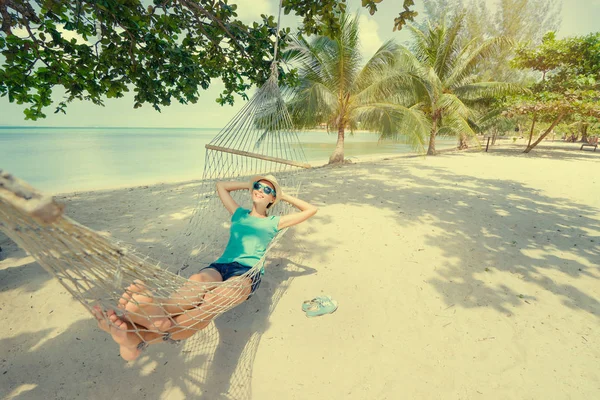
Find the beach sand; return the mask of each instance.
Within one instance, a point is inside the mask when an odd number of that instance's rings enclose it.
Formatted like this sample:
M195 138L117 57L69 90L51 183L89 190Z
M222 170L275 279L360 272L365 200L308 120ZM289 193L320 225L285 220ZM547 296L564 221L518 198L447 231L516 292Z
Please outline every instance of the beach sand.
M544 144L526 156L510 143L494 147L487 153L476 151L446 153L436 157L394 157L306 171L303 198L320 207L314 219L291 229L278 244L269 261L263 283L254 298L217 319L215 323L182 346L154 345L135 362L123 362L109 336L99 330L91 316L65 292L61 285L4 236L0 237L3 259L0 263L0 399L15 399L362 399L600 399L600 152L580 151L578 144ZM162 242L173 237L182 228L196 182L60 195L56 199L67 204L66 215L91 228L134 245L141 252L160 259ZM302 301L327 293L340 303L334 314L308 319L301 310Z

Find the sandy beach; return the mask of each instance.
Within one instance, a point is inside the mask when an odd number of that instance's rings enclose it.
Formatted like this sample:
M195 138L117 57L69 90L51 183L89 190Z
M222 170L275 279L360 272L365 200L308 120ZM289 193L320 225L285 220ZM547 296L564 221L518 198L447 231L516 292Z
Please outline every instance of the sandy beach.
M305 172L302 197L320 207L316 217L290 230L277 245L267 264L265 278L256 295L180 346L158 345L150 347L136 362L123 362L109 336L98 328L93 317L67 294L63 287L22 250L0 233L0 398L5 399L341 399L600 399L600 152L579 151L579 144L545 142L526 156L520 147L507 142L488 151L449 152L435 157L407 156L363 159L344 166L315 168ZM197 181L58 195L57 200L66 204L66 215L95 230L134 245L139 251L160 260L163 243L183 228L182 210L189 209ZM340 302L336 313L308 319L301 310L302 301L325 293Z

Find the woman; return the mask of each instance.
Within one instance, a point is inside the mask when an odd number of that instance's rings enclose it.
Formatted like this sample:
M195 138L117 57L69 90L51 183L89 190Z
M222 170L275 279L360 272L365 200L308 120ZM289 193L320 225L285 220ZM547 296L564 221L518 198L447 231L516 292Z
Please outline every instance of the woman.
M263 272L250 276L247 272L262 259L270 242L280 230L301 223L316 214L317 208L309 203L283 193L274 176L255 176L250 182L217 182L217 192L224 206L232 216L229 241L221 257L213 263L190 277L189 282L167 299L154 299L141 282L131 285L119 301L119 308L124 309L124 317L120 317L112 310L107 311L105 318L98 307L93 310L100 328L110 333L112 337L120 346L120 354L126 360L135 360L147 345L171 339L178 340L186 339L207 326L215 316L247 300L259 286ZM282 216L268 216L268 209L280 201L285 201L301 211ZM252 205L252 210L241 208L229 193L238 190L250 190ZM135 325L155 331L137 331ZM214 284L227 281L227 285Z

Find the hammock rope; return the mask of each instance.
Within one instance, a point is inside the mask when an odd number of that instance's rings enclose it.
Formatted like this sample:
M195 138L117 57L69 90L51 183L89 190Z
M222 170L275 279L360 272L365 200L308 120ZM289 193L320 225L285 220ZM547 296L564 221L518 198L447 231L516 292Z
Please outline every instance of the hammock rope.
M286 192L296 196L300 188L299 171L309 167L278 86L277 59L281 2L270 78L206 147L204 171L196 197L196 205L185 228L167 247L171 251L165 258L169 268L123 244L99 234L64 215L64 207L20 180L0 170L0 230L27 252L46 270L59 280L69 293L93 314L95 307L113 311L131 322L132 330L144 344L154 333L161 341L171 337L171 333L194 332L203 328L217 316L234 307L241 293L248 289L240 280L212 283L190 281L186 278L212 263L220 256L228 239L230 216L221 203L216 192L216 182L224 180L249 181L252 176L259 174L274 174ZM262 273L267 254L284 233L285 229L277 234L261 260L242 277L254 281ZM231 193L240 206L251 208L249 191L237 191ZM283 215L292 211L292 207L283 201L268 210L270 215ZM156 322L168 320L169 331ZM142 326L138 319L151 322Z

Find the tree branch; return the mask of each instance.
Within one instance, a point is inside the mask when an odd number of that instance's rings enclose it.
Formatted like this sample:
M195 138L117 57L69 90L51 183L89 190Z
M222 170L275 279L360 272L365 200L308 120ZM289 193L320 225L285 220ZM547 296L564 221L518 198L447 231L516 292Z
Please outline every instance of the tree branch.
M556 119L552 122L551 126L547 129L545 133L541 135L540 136L534 143L530 145L525 149L524 153L528 153L544 139L556 126L563 118L566 114L567 113L563 112L558 115Z
M0 0L0 14L2 17L2 24L0 29L8 35L13 35L11 28L11 24L12 20L6 6L7 0Z
M201 4L192 2L185 0L178 0L189 9L194 8L202 13L207 17L217 24L230 38L233 42L243 54L245 56L249 59L249 55L246 52L244 48L240 45L234 37L224 25L221 21L207 11Z

